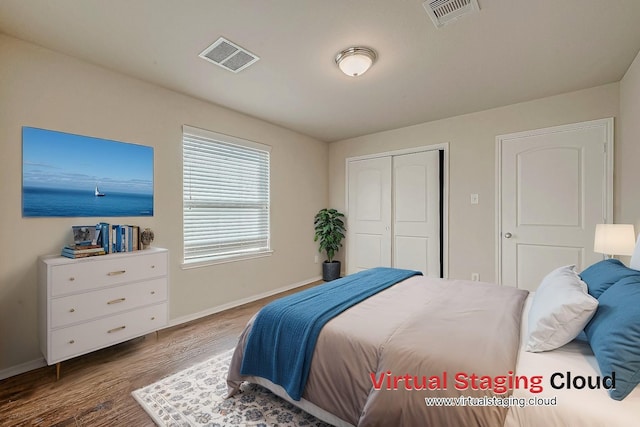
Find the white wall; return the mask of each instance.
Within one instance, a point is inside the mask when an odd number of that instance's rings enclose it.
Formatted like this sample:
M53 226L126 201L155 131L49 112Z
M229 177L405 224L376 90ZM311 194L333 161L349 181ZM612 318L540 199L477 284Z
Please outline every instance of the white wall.
M620 115L616 165L614 181L618 197L615 204L615 215L617 222L635 224L635 232L640 234L640 102L640 53L639 53L621 81L620 86Z
M330 206L345 211L345 159L349 157L446 142L450 143L449 182L449 278L471 279L471 272L479 272L481 280L490 282L495 280L495 139L497 135L595 119L619 116L619 86L617 82L608 85L537 100L373 134L332 143L329 158ZM479 193L479 205L470 205L470 193ZM617 158L625 154L618 151Z
M96 223L106 218L21 218L21 126L30 126L145 145L155 147L155 215L151 217L116 219L121 223L134 223L151 228L156 232L154 245L170 249L170 315L172 319L183 319L225 304L319 277L321 265L313 263L317 248L313 240L313 215L328 202L328 144L245 115L164 89L15 39L0 35L0 219L0 374L15 370L17 365L31 366L41 359L37 338L36 263L39 255L59 252L60 248L69 242L71 225ZM272 246L274 254L268 257L188 270L181 270L182 236L182 206L181 127L183 123L271 145Z

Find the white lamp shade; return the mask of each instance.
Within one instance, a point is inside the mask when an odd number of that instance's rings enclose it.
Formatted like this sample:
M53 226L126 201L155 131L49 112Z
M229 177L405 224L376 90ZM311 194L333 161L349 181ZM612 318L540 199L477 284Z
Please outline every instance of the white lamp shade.
M635 237L634 226L631 224L597 224L596 227L594 245L594 252L610 255L632 255L635 247Z
M358 76L364 74L371 66L373 62L371 58L368 56L360 54L354 54L349 56L342 58L338 65L342 71L346 74L350 76Z

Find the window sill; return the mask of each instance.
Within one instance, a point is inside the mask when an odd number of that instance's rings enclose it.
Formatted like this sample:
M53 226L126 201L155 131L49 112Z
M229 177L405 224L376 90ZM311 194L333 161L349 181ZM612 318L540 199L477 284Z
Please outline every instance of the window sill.
M234 262L253 259L267 257L272 255L274 251L271 250L261 252L252 254L231 256L223 258L210 259L206 260L190 262L184 262L180 265L183 270L203 267Z

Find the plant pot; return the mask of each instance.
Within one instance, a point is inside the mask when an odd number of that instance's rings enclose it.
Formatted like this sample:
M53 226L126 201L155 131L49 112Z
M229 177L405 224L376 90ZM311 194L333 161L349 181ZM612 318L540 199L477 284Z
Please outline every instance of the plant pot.
M324 281L331 281L339 278L341 269L341 261L331 261L333 262L323 261L323 275L322 277Z

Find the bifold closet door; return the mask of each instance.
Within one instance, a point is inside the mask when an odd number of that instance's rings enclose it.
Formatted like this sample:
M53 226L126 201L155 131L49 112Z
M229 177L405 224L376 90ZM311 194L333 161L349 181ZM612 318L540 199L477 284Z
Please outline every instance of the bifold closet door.
M440 188L439 151L427 151L393 157L393 266L399 268L410 269L422 271L425 276L441 277L440 222Z
M390 266L422 271L426 276L441 277L440 206L440 163L438 150L351 161L348 165L347 260L347 274L379 266Z
M347 256L347 273L351 274L366 269L380 266L391 267L391 205L392 201L391 184L391 157L379 158L351 161L348 168L348 191Z

